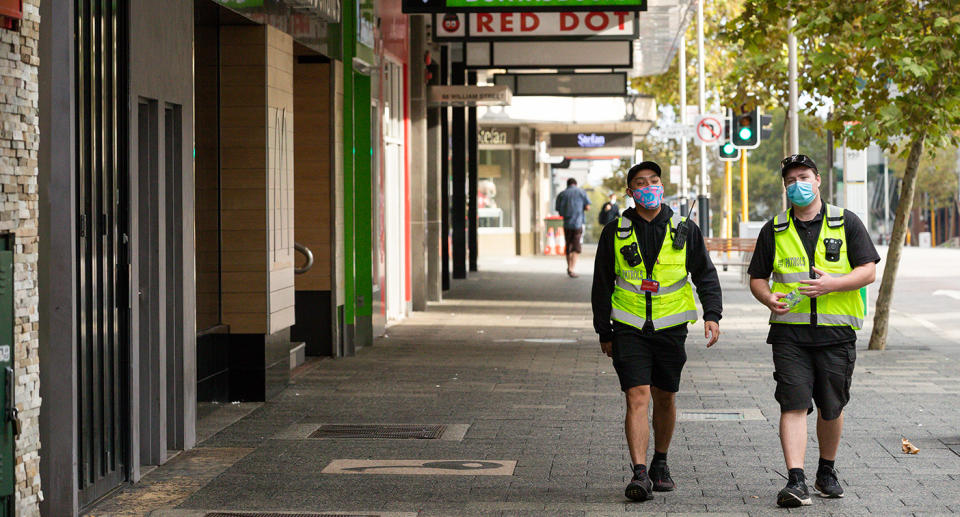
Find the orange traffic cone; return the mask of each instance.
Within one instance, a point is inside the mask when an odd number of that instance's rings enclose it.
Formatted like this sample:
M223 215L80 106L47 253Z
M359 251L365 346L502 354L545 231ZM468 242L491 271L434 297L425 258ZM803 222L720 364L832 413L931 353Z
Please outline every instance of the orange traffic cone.
M554 249L556 245L556 240L554 230L554 228L550 227L547 232L546 243L544 250L544 255L551 255L554 253Z
M557 237L556 242L555 251L557 255L561 255L565 254L566 249L565 248L566 244L565 243L564 233L561 231L557 231Z

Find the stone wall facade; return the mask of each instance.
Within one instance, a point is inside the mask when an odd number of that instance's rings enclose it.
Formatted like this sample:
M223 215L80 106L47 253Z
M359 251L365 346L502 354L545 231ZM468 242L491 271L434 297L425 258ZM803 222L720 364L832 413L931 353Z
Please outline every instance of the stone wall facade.
M38 166L39 134L38 87L40 0L23 0L23 17L17 30L0 29L0 191L0 232L16 234L14 285L15 289L15 356L16 400L22 425L22 432L16 444L16 474L17 516L39 516L39 502L42 498L39 470L40 439L38 421L40 407L38 341L39 322L38 311Z

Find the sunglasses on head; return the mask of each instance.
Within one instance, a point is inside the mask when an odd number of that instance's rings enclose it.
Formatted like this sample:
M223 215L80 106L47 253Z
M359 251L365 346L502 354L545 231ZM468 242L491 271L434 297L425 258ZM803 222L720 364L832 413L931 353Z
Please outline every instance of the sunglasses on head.
M781 168L785 167L792 164L801 164L815 169L814 161L806 155L802 154L795 154L784 158L781 162Z

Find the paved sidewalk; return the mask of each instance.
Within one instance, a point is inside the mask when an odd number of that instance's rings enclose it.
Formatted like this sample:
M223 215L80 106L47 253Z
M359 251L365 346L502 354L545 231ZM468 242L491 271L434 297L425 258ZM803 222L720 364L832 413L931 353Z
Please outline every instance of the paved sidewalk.
M522 515L614 515L639 512L656 515L711 513L762 515L784 513L874 515L945 514L960 511L959 351L941 336L905 318L894 319L890 351L866 352L867 330L863 331L844 439L837 465L847 496L841 500L814 499L814 506L791 512L774 507L784 471L777 434L778 408L774 399L770 347L764 344L767 312L752 300L735 270L723 274L725 309L720 344L706 351L701 322L691 329L687 347L689 357L678 398L681 413L669 459L678 490L645 503L632 503L623 498L629 462L622 430L623 402L610 360L600 353L592 328L589 301L591 258L585 257L580 279L567 279L560 258L540 257L481 263L482 272L454 284L445 301L389 329L388 335L350 359L315 361L296 373L294 383L275 400L263 404L207 407L201 430L222 422L231 424L94 509L91 515L203 516L206 510L310 511L376 515ZM447 424L462 431L437 440L337 439L306 438L320 424ZM389 460L409 467L410 475L337 460ZM816 438L811 431L806 470L816 468ZM921 449L916 456L900 452L901 435Z

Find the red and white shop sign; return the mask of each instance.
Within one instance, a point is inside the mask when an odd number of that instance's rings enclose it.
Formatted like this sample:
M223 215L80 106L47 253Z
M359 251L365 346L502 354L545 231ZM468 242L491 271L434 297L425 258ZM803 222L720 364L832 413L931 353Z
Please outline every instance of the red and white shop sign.
M499 12L488 13L449 13L441 15L434 15L435 39L439 41L462 40L467 39L471 41L494 40L506 41L538 38L542 39L559 40L567 39L576 40L601 39L618 40L631 40L638 37L638 12Z

